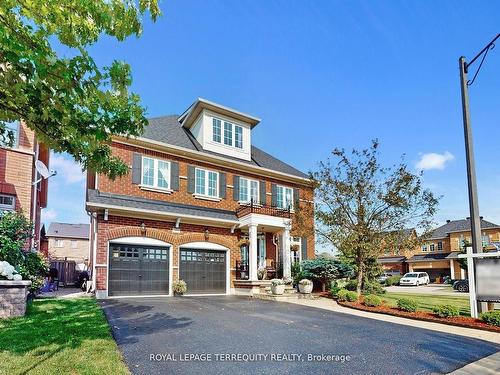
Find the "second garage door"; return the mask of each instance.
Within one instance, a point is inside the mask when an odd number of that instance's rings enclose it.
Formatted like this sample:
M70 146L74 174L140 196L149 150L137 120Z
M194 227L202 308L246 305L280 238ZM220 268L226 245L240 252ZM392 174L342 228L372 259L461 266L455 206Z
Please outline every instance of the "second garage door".
M224 251L184 248L180 249L180 278L187 283L187 294L222 294L226 293L226 252Z

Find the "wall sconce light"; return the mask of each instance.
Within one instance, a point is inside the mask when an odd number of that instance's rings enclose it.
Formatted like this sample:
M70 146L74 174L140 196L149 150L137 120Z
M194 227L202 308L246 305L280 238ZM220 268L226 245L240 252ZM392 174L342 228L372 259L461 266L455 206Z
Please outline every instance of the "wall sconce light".
M204 232L204 236L206 242L207 241L209 240L209 233L210 235L208 228L206 228Z
M142 222L140 226L140 229L143 236L146 234L146 226L144 222Z

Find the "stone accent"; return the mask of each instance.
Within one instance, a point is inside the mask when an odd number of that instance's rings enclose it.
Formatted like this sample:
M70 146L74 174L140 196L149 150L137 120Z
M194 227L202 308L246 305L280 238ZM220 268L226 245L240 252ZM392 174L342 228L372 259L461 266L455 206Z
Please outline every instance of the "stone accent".
M26 311L26 304L28 291L28 287L31 285L31 281L20 281L0 280L0 319L20 317L24 316Z

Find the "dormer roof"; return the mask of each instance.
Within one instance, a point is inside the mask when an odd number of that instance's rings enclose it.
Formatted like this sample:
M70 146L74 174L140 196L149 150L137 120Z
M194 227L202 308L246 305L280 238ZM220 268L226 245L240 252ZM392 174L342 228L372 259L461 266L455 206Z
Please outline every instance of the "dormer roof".
M195 121L203 110L208 110L243 122L249 124L252 130L261 120L256 117L239 111L223 105L212 102L202 98L198 98L184 113L182 113L178 119L182 126L188 129L193 125Z

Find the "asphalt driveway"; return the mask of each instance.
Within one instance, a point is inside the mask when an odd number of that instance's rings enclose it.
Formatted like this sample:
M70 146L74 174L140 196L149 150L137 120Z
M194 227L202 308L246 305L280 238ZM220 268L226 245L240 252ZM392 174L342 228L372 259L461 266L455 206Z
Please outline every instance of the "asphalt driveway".
M224 297L197 297L130 299L118 299L103 301L102 305L116 340L132 373L137 374L167 374L171 373L192 374L293 374L297 373L326 374L423 374L446 373L500 350L500 346L479 340L374 320L292 304L257 300L241 297L228 296Z

